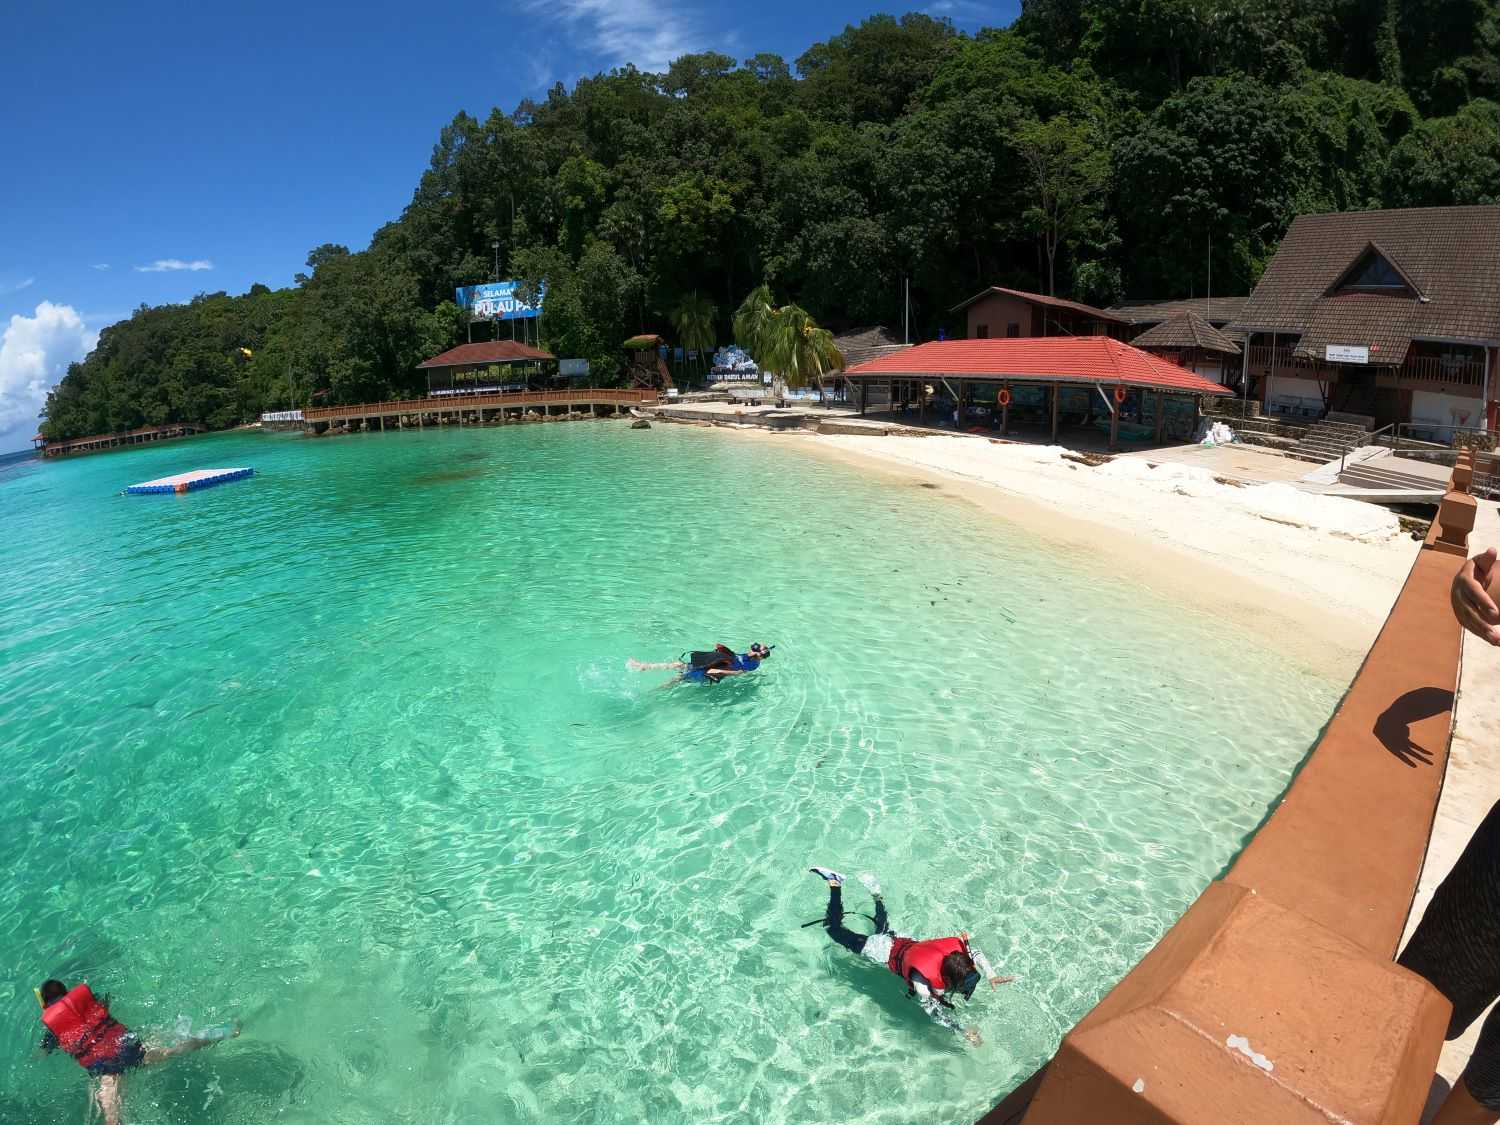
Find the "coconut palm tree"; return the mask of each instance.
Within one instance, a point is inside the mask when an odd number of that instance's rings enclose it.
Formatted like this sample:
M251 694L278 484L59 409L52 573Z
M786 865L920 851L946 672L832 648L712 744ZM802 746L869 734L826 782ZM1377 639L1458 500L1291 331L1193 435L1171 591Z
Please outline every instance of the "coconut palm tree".
M716 340L715 328L716 310L712 301L695 293L691 296L684 298L672 314L672 321L682 347L687 351L697 351L701 365L706 354L712 351Z
M774 372L790 387L800 388L815 380L822 400L822 374L844 367L844 357L835 344L832 332L819 326L806 310L795 304L776 307L768 286L763 285L751 292L735 316L736 337L761 367Z

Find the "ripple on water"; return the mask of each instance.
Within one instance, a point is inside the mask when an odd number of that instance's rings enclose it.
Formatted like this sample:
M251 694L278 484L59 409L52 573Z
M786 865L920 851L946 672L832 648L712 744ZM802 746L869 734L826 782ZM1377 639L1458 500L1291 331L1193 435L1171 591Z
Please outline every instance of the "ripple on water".
M1212 621L1135 593L1106 572L917 489L896 489L788 450L673 428L640 433L601 424L307 440L234 434L0 475L9 581L0 586L0 740L11 784L0 792L0 930L14 982L0 1025L0 1118L31 1125L83 1111L83 1083L60 1062L30 1061L37 1025L25 993L46 974L87 977L148 1034L243 1015L244 1038L131 1081L131 1122L790 1121L922 1122L971 1119L1046 1057L1062 1034L1157 938L1252 831L1327 717L1337 689ZM813 926L826 900L809 862L880 872L896 926L925 934L965 928L1018 982L969 1009L987 1044L974 1052L928 1024L887 972L838 950ZM779 644L765 672L721 687L656 690L665 673L626 673L626 657L660 660L715 640ZM252 463L253 480L184 497L117 497L119 486L201 463Z

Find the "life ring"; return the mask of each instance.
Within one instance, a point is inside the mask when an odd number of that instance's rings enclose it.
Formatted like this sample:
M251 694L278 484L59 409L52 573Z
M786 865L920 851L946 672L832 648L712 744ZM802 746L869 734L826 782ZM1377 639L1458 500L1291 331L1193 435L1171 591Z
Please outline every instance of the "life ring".
M1114 401L1118 404L1122 404L1126 401L1127 393L1123 386L1116 386L1114 393Z
M1002 387L997 394L997 402L1002 407L1008 407L1012 401L1012 396L1010 391L1007 387Z

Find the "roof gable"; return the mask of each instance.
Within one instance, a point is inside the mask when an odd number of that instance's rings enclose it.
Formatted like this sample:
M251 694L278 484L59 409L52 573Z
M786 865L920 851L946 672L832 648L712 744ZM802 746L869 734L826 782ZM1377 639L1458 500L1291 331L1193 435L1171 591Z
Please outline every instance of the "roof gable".
M1133 341L1135 347L1143 349L1159 348L1179 350L1195 348L1230 355L1240 355L1240 346L1193 311L1184 311L1144 332Z
M1420 288L1394 257L1374 241L1370 241L1345 271L1325 293L1325 297L1348 291L1373 292L1391 296L1408 296L1425 300Z
M991 286L949 310L955 312L961 311L989 296L996 295L1011 297L1038 306L1075 312L1103 321L1124 324L1128 322L1117 314L1078 302L1030 292L995 286Z

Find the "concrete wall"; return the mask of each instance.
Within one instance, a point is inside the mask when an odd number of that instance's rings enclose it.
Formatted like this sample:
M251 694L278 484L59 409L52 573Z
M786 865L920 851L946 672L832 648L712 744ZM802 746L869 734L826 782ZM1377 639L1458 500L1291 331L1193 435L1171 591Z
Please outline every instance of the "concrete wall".
M1440 428L1439 440L1447 440L1452 427L1467 428L1484 428L1484 411L1478 394L1459 394L1425 390L1413 391L1410 415L1410 421L1415 425L1428 425Z
M1462 634L1448 605L1448 587L1466 552L1476 504L1466 493L1473 457L1465 455L1431 533L1364 664L1326 731L1274 812L1221 880L1212 883L1150 953L1066 1036L1024 1115L1026 1125L1201 1123L1207 1125L1370 1123L1393 1125L1418 1121L1431 1082L1451 1008L1430 984L1392 962L1415 891L1446 767ZM1019 1109L1013 1096L985 1120L1010 1125Z

